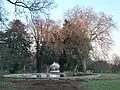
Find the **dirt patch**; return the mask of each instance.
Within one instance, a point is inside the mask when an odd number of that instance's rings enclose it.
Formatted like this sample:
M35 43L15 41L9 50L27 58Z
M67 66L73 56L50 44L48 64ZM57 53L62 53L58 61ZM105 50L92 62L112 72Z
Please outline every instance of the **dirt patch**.
M0 82L9 82L10 84L6 86L1 86L0 84L0 90L84 90L84 85L83 87L81 83L84 81L80 80L28 80L30 79L22 80L10 79L6 79L0 78Z

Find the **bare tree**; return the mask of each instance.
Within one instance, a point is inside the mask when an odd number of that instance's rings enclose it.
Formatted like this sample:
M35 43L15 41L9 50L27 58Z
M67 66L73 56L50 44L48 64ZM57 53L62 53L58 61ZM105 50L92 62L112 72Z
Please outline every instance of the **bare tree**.
M116 54L113 54L112 56L114 64L114 65L118 65L116 66L120 65L120 56Z
M13 5L14 5L15 9L14 7L15 16L17 16L24 15L21 17L25 16L23 17L26 18L27 22L28 20L33 21L37 18L44 16L45 17L49 17L47 16L51 13L49 11L55 6L54 3L54 1L52 0L7 0L7 2L8 2Z
M7 1L15 6L15 9L19 8L17 7L22 7L23 9L27 9L32 12L32 11L35 12L37 11L43 13L48 13L44 11L47 11L45 10L52 8L51 6L54 4L53 0L14 0L16 1L11 0L7 0Z
M78 26L79 26L86 28L82 30L88 34L91 44L92 44L92 48L89 53L93 55L92 56L96 59L101 58L107 58L108 53L110 49L113 44L113 41L111 37L112 32L116 27L115 23L112 18L111 16L107 15L106 14L102 12L98 13L96 13L90 8L81 8L77 6L73 8L74 9L68 10L65 14L65 18L69 20ZM81 23L82 22L84 23Z
M43 45L47 45L46 41L49 41L50 35L49 34L56 29L57 29L57 26L54 21L47 19L46 20L42 19L36 19L34 22L34 27L30 24L32 23L29 24L28 29L29 30L31 34L30 34L33 39L32 39L34 43L35 41L35 47L36 45L35 49L36 53L36 64L37 68L36 66L38 72L40 72L41 67L42 65L42 61L41 57L43 54L41 46L41 45L45 44Z

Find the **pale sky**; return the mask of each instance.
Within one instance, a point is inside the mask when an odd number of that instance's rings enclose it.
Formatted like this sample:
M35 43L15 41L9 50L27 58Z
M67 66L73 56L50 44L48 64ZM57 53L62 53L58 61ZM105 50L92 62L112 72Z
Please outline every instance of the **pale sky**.
M119 11L120 4L120 0L54 0L55 2L56 5L57 3L57 7L51 11L51 18L55 20L63 20L64 16L64 12L69 9L72 9L74 6L78 5L82 7L84 6L85 7L92 7L94 11L99 12L103 12L109 15L112 15L114 20L114 21L118 23L119 26L120 24L120 9ZM120 31L114 31L113 34L113 40L115 41L115 45L112 52L110 53L113 53L120 54L120 40L119 42L120 38ZM7 4L6 5L8 6L8 10L10 11L14 11L12 9L12 6Z

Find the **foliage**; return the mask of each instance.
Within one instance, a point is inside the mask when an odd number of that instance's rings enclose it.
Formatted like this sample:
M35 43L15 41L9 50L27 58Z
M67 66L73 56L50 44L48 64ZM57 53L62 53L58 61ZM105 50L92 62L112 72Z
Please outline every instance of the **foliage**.
M49 42L49 37L50 39L49 33L53 30L57 28L57 26L53 20L48 20L50 19L46 20L38 18L35 20L34 19L34 24L35 28L30 24L32 26L28 27L30 32L30 34L32 38L33 42L35 42L35 46L36 56L35 54L36 60L36 66L37 72L41 72L41 70L40 70L42 66L42 65L44 62L45 57L47 56L49 58L46 58L47 60L52 58L54 57L53 53L54 54L53 50L47 45L48 43L46 42ZM50 55L45 55L45 54L49 54ZM53 57L50 56L52 55ZM48 62L50 61L46 61ZM47 64L49 63L45 63Z
M69 20L69 21L73 23L77 26L79 27L86 28L81 30L84 30L82 31L86 33L89 38L90 42L92 45L92 47L89 53L93 55L91 56L95 59L100 59L107 58L108 52L113 43L111 36L111 32L112 32L114 28L116 28L115 24L111 16L109 16L102 12L103 13L97 13L92 10L94 9L88 8L81 8L78 6L77 6L74 8L67 11L69 12L66 12L66 14L65 18Z
M36 65L37 72L41 72L41 69L44 64L50 65L53 61L58 61L61 67L61 71L65 71L63 69L72 70L76 67L81 71L86 69L86 64L87 62L87 66L91 61L91 59L97 60L106 59L108 54L108 52L111 47L113 43L111 36L111 33L116 26L111 16L109 16L103 13L98 13L94 12L91 8L81 8L77 6L72 9L68 10L65 15L65 18L63 26L61 26L54 21L47 18L48 19L44 19L43 20L42 15L44 15L48 16L48 11L52 8L54 3L53 0L31 0L33 1L27 0L17 0L13 1L11 0L7 0L8 3L15 5L15 13L17 16L20 15L25 15L24 19L26 19L26 25L25 25L19 20L15 20L9 24L6 31L4 32L0 32L0 38L1 42L0 46L1 62L5 65L1 64L2 69L3 68L12 68L11 72L15 72L15 68L19 67L24 68L22 67L30 62L27 60L32 58L33 59L35 59L33 63L37 64ZM31 55L31 52L30 48L34 49L34 54ZM107 64L103 62L102 64L103 66L107 65ZM30 41L32 41L34 44L31 45ZM97 65L101 65L99 61ZM99 68L103 69L106 67L102 68L101 67ZM6 20L2 21L3 22Z
M99 61L95 61L89 66L89 70L91 70L95 72L96 73L103 73L109 71L111 71L111 66L108 62L107 64L107 61L103 61L101 60Z
M60 66L66 68L67 66L69 70L70 69L73 70L78 63L79 67L82 63L82 60L89 57L89 51L91 47L90 45L89 38L85 35L87 34L81 31L84 30L80 28L82 27L77 27L77 25L66 20L65 21L63 27L53 31L54 32L49 33L50 38L49 43L47 40L46 42L48 43L49 47L50 47L60 56L59 60Z
M41 57L41 62L44 64L49 65L53 63L55 60L57 62L58 61L57 57L58 58L56 53L55 55L55 52L45 45L44 44L41 46L41 50L39 51L43 54L39 57Z
M11 73L13 73L19 69L22 69L23 68L23 64L24 66L26 62L27 63L28 60L26 60L30 58L29 57L30 52L29 54L30 43L27 33L25 30L25 26L21 21L17 20L16 20L10 23L10 29L5 31L6 32L2 32L1 37L1 47L2 45L1 50L3 46L4 49L1 51L1 58L2 64L4 64L3 68L4 67L8 69L10 69ZM2 54L3 52L4 54L3 56Z
M111 71L114 73L116 73L120 71L120 56L116 54L113 54L113 59L112 59L114 64L112 66Z
M37 33L38 29L36 26L36 23L34 22L36 19L37 17L37 19L43 16L46 18L46 16L47 18L49 14L49 10L53 8L54 6L54 1L52 0L31 0L33 1L29 0L19 0L21 1L17 0L13 1L14 0L5 0L12 5L13 5L15 6L14 11L15 9L15 14L16 18L21 18L22 16L27 23L28 21L27 25L28 25L30 29L32 25L32 27L31 31L33 35L32 39L33 37L36 43L36 64L37 72L40 72L41 63L40 61L39 50L38 50L40 47L41 42L40 44L39 41L37 37L39 37L39 34ZM31 23L31 25L28 24ZM4 22L3 20L2 22Z

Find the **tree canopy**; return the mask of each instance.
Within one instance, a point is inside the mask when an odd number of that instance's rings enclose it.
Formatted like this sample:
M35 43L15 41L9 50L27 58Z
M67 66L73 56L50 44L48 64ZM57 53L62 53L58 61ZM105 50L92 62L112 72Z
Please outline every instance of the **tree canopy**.
M5 26L4 30L0 32L0 44L1 62L6 64L5 68L8 68L7 63L13 62L11 64L12 68L16 68L16 66L22 65L19 67L23 68L30 60L36 67L37 72L41 72L41 68L46 64L46 65L50 65L53 61L58 61L61 67L60 69L61 71L68 70L74 70L76 66L80 70L85 70L86 68L86 63L88 64L92 59L97 60L105 59L108 57L108 53L113 44L113 41L111 36L113 31L116 27L115 23L112 17L102 12L98 13L97 13L91 8L81 8L77 6L65 12L64 18L64 22L61 27L61 23L57 23L57 21L55 21L49 18L49 12L54 6L54 1L52 0L7 0L5 1L14 6L15 14L16 18L20 18L21 19L23 17L25 22L23 23L21 20L17 20L19 19L14 20L8 24L8 21L6 24L7 18L5 12L4 5L3 7L1 2L0 5L1 6L0 10L0 19L1 23ZM1 67L3 67L2 64Z

